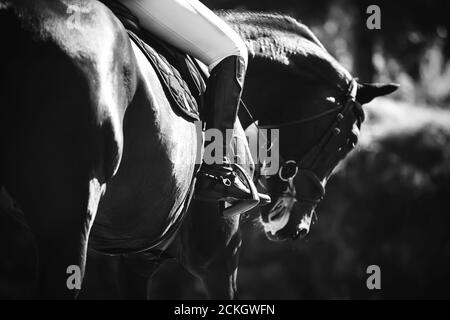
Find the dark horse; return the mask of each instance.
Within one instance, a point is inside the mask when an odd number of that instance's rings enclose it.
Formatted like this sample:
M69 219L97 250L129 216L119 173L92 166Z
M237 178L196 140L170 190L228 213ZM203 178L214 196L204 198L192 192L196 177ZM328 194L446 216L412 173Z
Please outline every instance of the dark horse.
M0 30L4 48L0 53L0 144L0 183L20 206L33 233L39 255L37 296L43 298L74 297L78 293L67 286L68 266L79 266L84 274L88 242L92 250L92 261L99 257L108 265L115 259L121 292L127 297L145 297L148 279L164 256L174 256L193 273L202 279L210 296L214 298L230 298L234 296L240 239L239 232L239 217L225 218L220 215L221 206L193 201L179 232L167 248L156 253L148 250L166 234L189 200L199 145L198 132L202 126L185 120L173 111L155 72L142 53L130 41L124 28L109 10L97 1L33 0L0 1ZM224 15L242 33L252 54L244 97L255 119L265 126L280 124L280 153L284 171L290 171L291 160L300 160L319 144L348 98L353 103L364 103L395 90L394 86L355 85L350 97L347 91L355 82L349 73L333 59L307 28L291 18L273 15L243 14ZM274 205L262 212L261 219L270 238L276 240L295 238L309 228L308 222L317 202L296 195L314 195L318 181L321 193L332 170L351 148L341 148L362 121L354 109L345 116L339 157L319 161L319 166L312 166L313 178L304 183L301 174L280 173L280 182L262 178L262 183L274 196ZM251 175L255 167L244 144L236 143L236 150ZM318 121L305 121L303 125L284 125L293 120L314 120ZM241 116L244 129L251 124L250 116ZM294 172L308 171L296 162ZM243 137L242 127L237 125L236 136ZM98 252L116 253L116 257L102 256ZM95 227L89 239L94 219ZM92 278L96 278L94 265Z

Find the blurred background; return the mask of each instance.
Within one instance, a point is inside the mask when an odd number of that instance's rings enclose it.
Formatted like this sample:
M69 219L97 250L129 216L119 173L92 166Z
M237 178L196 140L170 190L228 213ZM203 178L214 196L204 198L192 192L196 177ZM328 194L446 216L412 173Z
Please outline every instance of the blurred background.
M385 1L348 0L204 0L211 8L279 12L293 16L309 26L331 53L361 81L398 82L402 88L387 99L380 98L368 106L368 119L363 128L360 145L350 158L345 161L328 185L326 198L317 210L318 218L306 240L295 243L273 244L266 239L256 221L246 220L242 229L244 240L238 277L239 299L359 299L450 298L450 44L448 40L450 28L450 1L439 0ZM175 263L168 262L158 273L153 284L153 298L204 298L202 285ZM366 286L366 268L373 264L380 266L382 290L369 291ZM372 3L381 7L381 30L368 30L366 26L366 9Z

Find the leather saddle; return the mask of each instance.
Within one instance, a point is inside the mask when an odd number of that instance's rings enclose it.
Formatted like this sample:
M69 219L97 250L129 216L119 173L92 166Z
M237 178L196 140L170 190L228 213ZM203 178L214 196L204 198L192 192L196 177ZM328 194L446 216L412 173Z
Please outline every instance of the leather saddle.
M205 78L195 60L187 54L140 28L139 21L127 8L117 1L111 0L101 0L116 16L122 23L127 31L130 38L143 53L147 58L156 72L167 96L175 112L184 118L189 121L199 121L203 102L203 95L206 89Z

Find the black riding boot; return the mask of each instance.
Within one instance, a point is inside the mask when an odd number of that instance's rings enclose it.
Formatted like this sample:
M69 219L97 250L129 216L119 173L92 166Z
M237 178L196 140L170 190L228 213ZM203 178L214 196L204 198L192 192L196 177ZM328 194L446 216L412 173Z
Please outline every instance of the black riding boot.
M231 140L227 137L226 130L233 130L236 119L245 76L245 63L242 57L234 56L230 56L219 63L212 71L208 80L207 87L205 94L206 124L207 129L215 128L221 131L224 140L223 151L224 158L222 163L214 164L209 164L203 163L199 172L196 189L196 198L207 201L228 201L243 200L251 198L251 191L236 173L233 166L226 157L226 147L230 145Z

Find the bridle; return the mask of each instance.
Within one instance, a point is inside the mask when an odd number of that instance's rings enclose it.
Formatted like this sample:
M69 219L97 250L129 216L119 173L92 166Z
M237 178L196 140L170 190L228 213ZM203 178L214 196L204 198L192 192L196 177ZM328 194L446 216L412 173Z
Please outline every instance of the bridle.
M277 176L271 176L272 179L279 179L279 184L283 186L278 192L278 196L284 196L295 197L299 200L312 203L317 204L321 201L325 194L325 187L326 179L333 169L344 156L356 146L357 136L350 137L344 136L345 132L344 127L349 124L344 121L353 114L358 122L358 127L360 127L365 117L361 104L356 100L357 88L357 83L355 79L352 79L345 96L344 103L322 113L309 117L279 124L263 125L258 126L258 129L279 129L290 126L294 126L312 122L333 114L337 113L335 119L316 145L309 150L304 156L298 159L290 158L285 161L280 154L280 167ZM296 179L296 185L303 184L313 189L314 193L307 195L299 193L297 197L294 185L294 179ZM268 178L269 177L260 173L260 177ZM353 132L350 127L349 132ZM349 123L353 125L354 122Z

